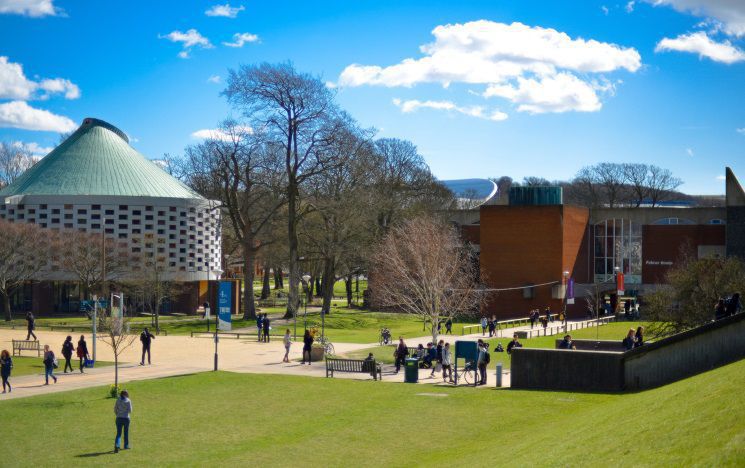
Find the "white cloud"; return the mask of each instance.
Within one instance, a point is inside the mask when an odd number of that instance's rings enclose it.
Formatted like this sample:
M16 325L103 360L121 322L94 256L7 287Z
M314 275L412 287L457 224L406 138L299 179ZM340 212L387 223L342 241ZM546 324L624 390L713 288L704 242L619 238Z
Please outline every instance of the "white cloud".
M27 100L37 98L45 98L54 93L64 93L65 98L70 99L76 99L80 97L80 91L77 85L66 79L59 78L49 79L44 79L39 82L28 79L25 75L21 64L10 62L7 56L0 56L0 99L14 99ZM37 91L45 91L46 93L38 96L34 96Z
M46 131L50 131L62 133L74 130L77 126L72 120L66 117L54 114L48 111L31 107L26 102L20 101L13 101L0 104L0 127L9 127L29 130Z
M739 134L745 135L745 127L741 128L736 129L736 132L741 133Z
M183 32L176 30L164 36L159 36L159 38L168 40L177 43L182 43L183 50L177 54L181 58L189 58L189 54L192 48L193 47L198 46L204 49L214 48L210 41L199 33L196 29L193 28Z
M736 47L726 40L722 42L716 42L709 37L706 32L701 31L693 33L680 35L676 39L664 38L656 45L655 52L670 51L675 51L697 53L700 58L708 58L714 61L729 64L745 61L745 51Z
M635 4L635 0L630 0L632 1L628 1L625 6L625 9L627 13L632 13L634 10Z
M439 110L451 111L478 118L496 121L506 120L508 115L498 110L488 111L482 106L465 106L467 107L458 106L450 101L435 101L429 100L425 101L413 100L408 100L404 101L397 98L392 101L403 113L411 113L423 108Z
M253 129L249 126L235 126L234 129L235 130L234 134L229 133L221 129L201 129L192 133L191 136L196 139L208 140L231 141L233 140L234 136L240 136L241 133L245 133L249 134L253 133Z
M24 150L30 154L35 157L41 157L45 156L55 148L52 146L46 147L42 146L35 142L23 142L17 141L13 142L13 146Z
M738 37L745 36L745 2L741 0L645 0L656 6L670 6L678 11L689 13L696 16L712 18L722 23L722 29L726 34Z
M48 92L49 93L64 93L64 97L67 99L76 99L80 97L80 91L79 87L67 79L56 78L54 79L48 79L42 80L39 84L39 88Z
M570 111L592 112L600 109L602 105L593 85L584 81L569 73L564 72L551 76L543 77L538 79L518 77L516 84L509 84L490 85L484 93L484 97L502 97L516 104L518 111L534 114L551 112L560 113Z
M531 73L543 75L552 74L558 69L598 73L624 69L634 72L641 66L641 58L636 50L594 40L572 39L567 34L551 29L529 26L519 23L506 24L480 20L468 23L438 26L432 31L436 41L419 48L426 55L419 59L405 59L401 63L386 67L353 64L345 68L339 79L339 84L346 86L377 85L390 86L412 86L419 83L434 82L446 85L452 82L481 83L494 83Z
M512 95L513 103L525 98L524 105L517 109L532 112L563 112L567 110L598 110L601 106L592 80L584 81L574 74L605 73L621 70L636 72L641 66L641 57L635 49L589 39L572 38L566 34L550 28L533 27L519 23L507 24L481 20L462 24L438 25L432 32L436 41L419 47L424 57L405 59L397 64L386 66L351 64L343 70L338 80L339 86L379 85L389 87L409 87L422 83L439 83L446 87L455 82L495 86L505 92L492 94L498 96ZM570 89L560 92L553 88L566 84L571 85ZM526 87L532 88L530 92L537 99L530 99L522 90ZM548 98L558 93L565 95L563 99ZM548 90L542 91L533 88L547 85ZM572 95L578 108L571 108Z
M213 17L219 17L236 18L239 12L245 10L245 6L241 5L237 7L231 7L229 3L222 5L215 5L209 9L205 11L205 15Z
M720 181L724 181L726 180L726 176L724 175L718 175L717 177L716 175L716 180Z
M686 150L685 150L687 155L692 157L693 155L694 157L694 151L690 148L686 148Z
M234 47L241 48L245 43L256 42L260 39L257 35L249 33L237 33L233 35L233 42L223 42L223 45L230 47Z
M208 82L213 83L220 83L221 79L222 78L218 75L211 75L207 80Z
M602 11L605 16L608 16L609 12L609 10L607 6L603 5L600 7Z
M53 16L58 15L61 11L55 7L52 0L0 0L0 14L16 14L33 17Z

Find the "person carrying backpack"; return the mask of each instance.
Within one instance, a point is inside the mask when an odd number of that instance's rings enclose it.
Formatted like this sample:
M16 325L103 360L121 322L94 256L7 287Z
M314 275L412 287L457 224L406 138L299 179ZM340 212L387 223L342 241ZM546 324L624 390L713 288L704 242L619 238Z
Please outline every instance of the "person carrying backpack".
M478 353L477 365L480 378L479 385L486 385L487 381L487 367L490 362L490 355L488 349L489 345L481 340L479 340L478 345L479 355Z
M49 377L53 378L55 385L57 382L57 378L53 372L57 365L57 360L54 353L50 349L49 345L44 345L44 349L43 362L45 369L45 385L49 385Z

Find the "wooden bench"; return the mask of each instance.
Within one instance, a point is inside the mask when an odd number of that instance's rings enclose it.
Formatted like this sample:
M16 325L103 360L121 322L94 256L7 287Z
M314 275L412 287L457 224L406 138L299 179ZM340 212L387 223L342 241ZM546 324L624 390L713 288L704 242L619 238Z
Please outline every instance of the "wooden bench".
M380 364L373 360L358 360L348 359L326 358L326 377L333 377L334 372L342 372L367 374L373 376L374 380L382 379L382 369Z
M37 351L37 356L40 356L40 348L39 341L19 340L12 340L13 356L15 356L18 350L18 356L21 356L21 351L24 350Z

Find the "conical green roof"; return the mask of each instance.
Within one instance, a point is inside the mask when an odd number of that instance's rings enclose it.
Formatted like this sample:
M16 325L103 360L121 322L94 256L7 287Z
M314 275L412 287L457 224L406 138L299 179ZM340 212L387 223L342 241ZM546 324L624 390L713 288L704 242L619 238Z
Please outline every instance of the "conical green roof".
M203 198L131 147L126 134L109 123L93 118L86 118L78 129L62 143L12 183L0 191L0 197L20 195L86 195L154 197L198 199Z

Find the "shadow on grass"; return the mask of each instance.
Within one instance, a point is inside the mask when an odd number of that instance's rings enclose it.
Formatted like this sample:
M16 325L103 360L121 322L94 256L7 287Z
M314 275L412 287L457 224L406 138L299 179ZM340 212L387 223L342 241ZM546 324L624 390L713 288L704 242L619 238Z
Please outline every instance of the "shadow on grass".
M113 455L115 452L112 450L105 452L96 452L81 454L75 455L76 458L86 458L97 457L105 455Z

